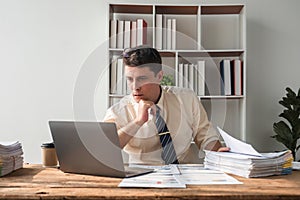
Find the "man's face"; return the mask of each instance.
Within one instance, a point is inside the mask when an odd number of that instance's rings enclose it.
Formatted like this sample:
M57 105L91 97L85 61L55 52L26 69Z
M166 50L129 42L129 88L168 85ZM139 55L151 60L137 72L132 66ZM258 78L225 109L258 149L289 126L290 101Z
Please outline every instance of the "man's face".
M161 70L155 77L155 73L148 68L150 67L135 67L125 66L125 74L127 81L128 87L131 89L133 97L136 102L139 102L141 99L146 100L152 101L156 101L159 95L158 91L160 91L159 86L161 80L162 80L163 73Z

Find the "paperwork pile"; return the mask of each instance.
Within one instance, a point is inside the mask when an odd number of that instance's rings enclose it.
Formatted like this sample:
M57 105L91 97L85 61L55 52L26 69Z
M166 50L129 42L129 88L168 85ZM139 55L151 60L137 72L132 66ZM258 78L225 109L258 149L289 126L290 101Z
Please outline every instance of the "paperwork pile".
M224 140L227 146L231 148L230 152L220 152L206 151L206 154L204 164L205 168L216 170L220 170L224 172L233 174L241 176L248 178L253 177L261 177L275 175L281 175L288 174L292 173L292 165L293 157L291 151L288 150L280 152L274 153L258 153L252 146L248 144L238 140L232 137L218 127L220 133Z
M203 165L199 164L180 164L176 165L170 164L172 165L158 166L149 166L137 165L138 167L142 167L155 169L153 173L148 174L129 178L124 178L118 187L125 187L156 188L186 188L186 185L216 185L223 184L221 185L230 184L243 184L243 183L232 177L223 172L219 171L204 169Z
M0 140L0 176L3 176L8 174L13 171L23 167L23 156L22 158L23 152L22 147L20 143L18 141L10 142L1 142Z

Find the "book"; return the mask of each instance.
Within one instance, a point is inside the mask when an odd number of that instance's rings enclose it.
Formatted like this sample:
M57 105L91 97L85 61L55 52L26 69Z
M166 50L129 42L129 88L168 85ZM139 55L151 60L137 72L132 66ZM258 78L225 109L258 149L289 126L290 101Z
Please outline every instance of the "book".
M122 49L124 46L124 21L122 20L118 20L117 25L118 23L117 34L117 48Z
M163 49L163 27L162 14L156 14L156 18L155 39L155 45L156 49L161 50Z
M196 94L197 96L198 94L198 71L197 70L198 66L199 65L195 64L193 69L194 71L193 76L194 74L193 80L194 78L194 91Z
M125 21L124 24L124 48L130 48L131 42L131 21Z
M110 67L110 93L112 94L116 94L117 92L117 65L118 60L116 58L112 58L111 64Z
M110 23L110 48L116 48L117 46L117 20L111 20Z
M232 82L231 83L232 95L242 95L243 81L243 77L242 62L241 60L233 59L235 60L231 60L231 78Z
M188 83L189 77L189 72L188 74L189 70L189 65L190 64L187 63L183 64L183 86L184 88L188 88L189 86L189 81Z
M137 23L136 21L132 21L131 24L131 35L130 33L131 37L131 46L130 44L131 48L138 46L137 45L137 30L136 32L137 27Z
M190 63L192 64L189 64L188 69L188 75L189 87L190 89L195 91L194 88L194 82L195 84L194 75L194 66L195 68L194 64Z
M197 75L195 82L197 83L197 89L196 91L197 95L202 96L206 95L205 94L205 62L204 60L201 60L197 61L196 69Z
M172 21L171 19L167 19L167 25L166 32L167 32L166 37L166 41L167 43L166 42L167 47L166 48L167 50L171 50L172 46Z
M183 69L183 63L179 63L178 66L178 87L184 87L183 80L184 80Z
M163 49L167 49L167 16L165 15L161 16L163 17L163 26L162 35Z
M172 19L171 22L171 49L174 50L176 49L176 19Z
M137 46L147 44L147 22L143 19L137 19Z
M123 73L124 75L123 68L123 61L120 57L117 61L117 71L116 75L117 73L116 88L116 93L120 95L122 95L124 91L123 90Z
M222 59L220 63L220 67L221 85L221 95L230 95L232 94L231 89L231 69L230 60L228 59Z

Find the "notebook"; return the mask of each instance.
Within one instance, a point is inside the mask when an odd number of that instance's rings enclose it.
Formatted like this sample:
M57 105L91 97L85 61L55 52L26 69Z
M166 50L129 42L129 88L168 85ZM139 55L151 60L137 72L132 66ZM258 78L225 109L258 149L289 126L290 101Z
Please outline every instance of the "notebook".
M60 168L63 172L96 175L104 176L125 178L152 172L154 169L149 169L134 167L129 167L124 165L116 127L115 123L105 122L87 122L65 121L49 121L49 125L59 162Z

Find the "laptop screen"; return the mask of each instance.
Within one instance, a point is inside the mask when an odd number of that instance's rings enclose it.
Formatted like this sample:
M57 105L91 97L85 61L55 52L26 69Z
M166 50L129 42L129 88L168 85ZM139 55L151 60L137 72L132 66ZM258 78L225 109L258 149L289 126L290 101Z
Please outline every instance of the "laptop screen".
M56 150L61 170L65 172L100 175L118 177L125 177L123 160L116 127L115 123L103 122L83 122L61 121L49 121L49 124Z

